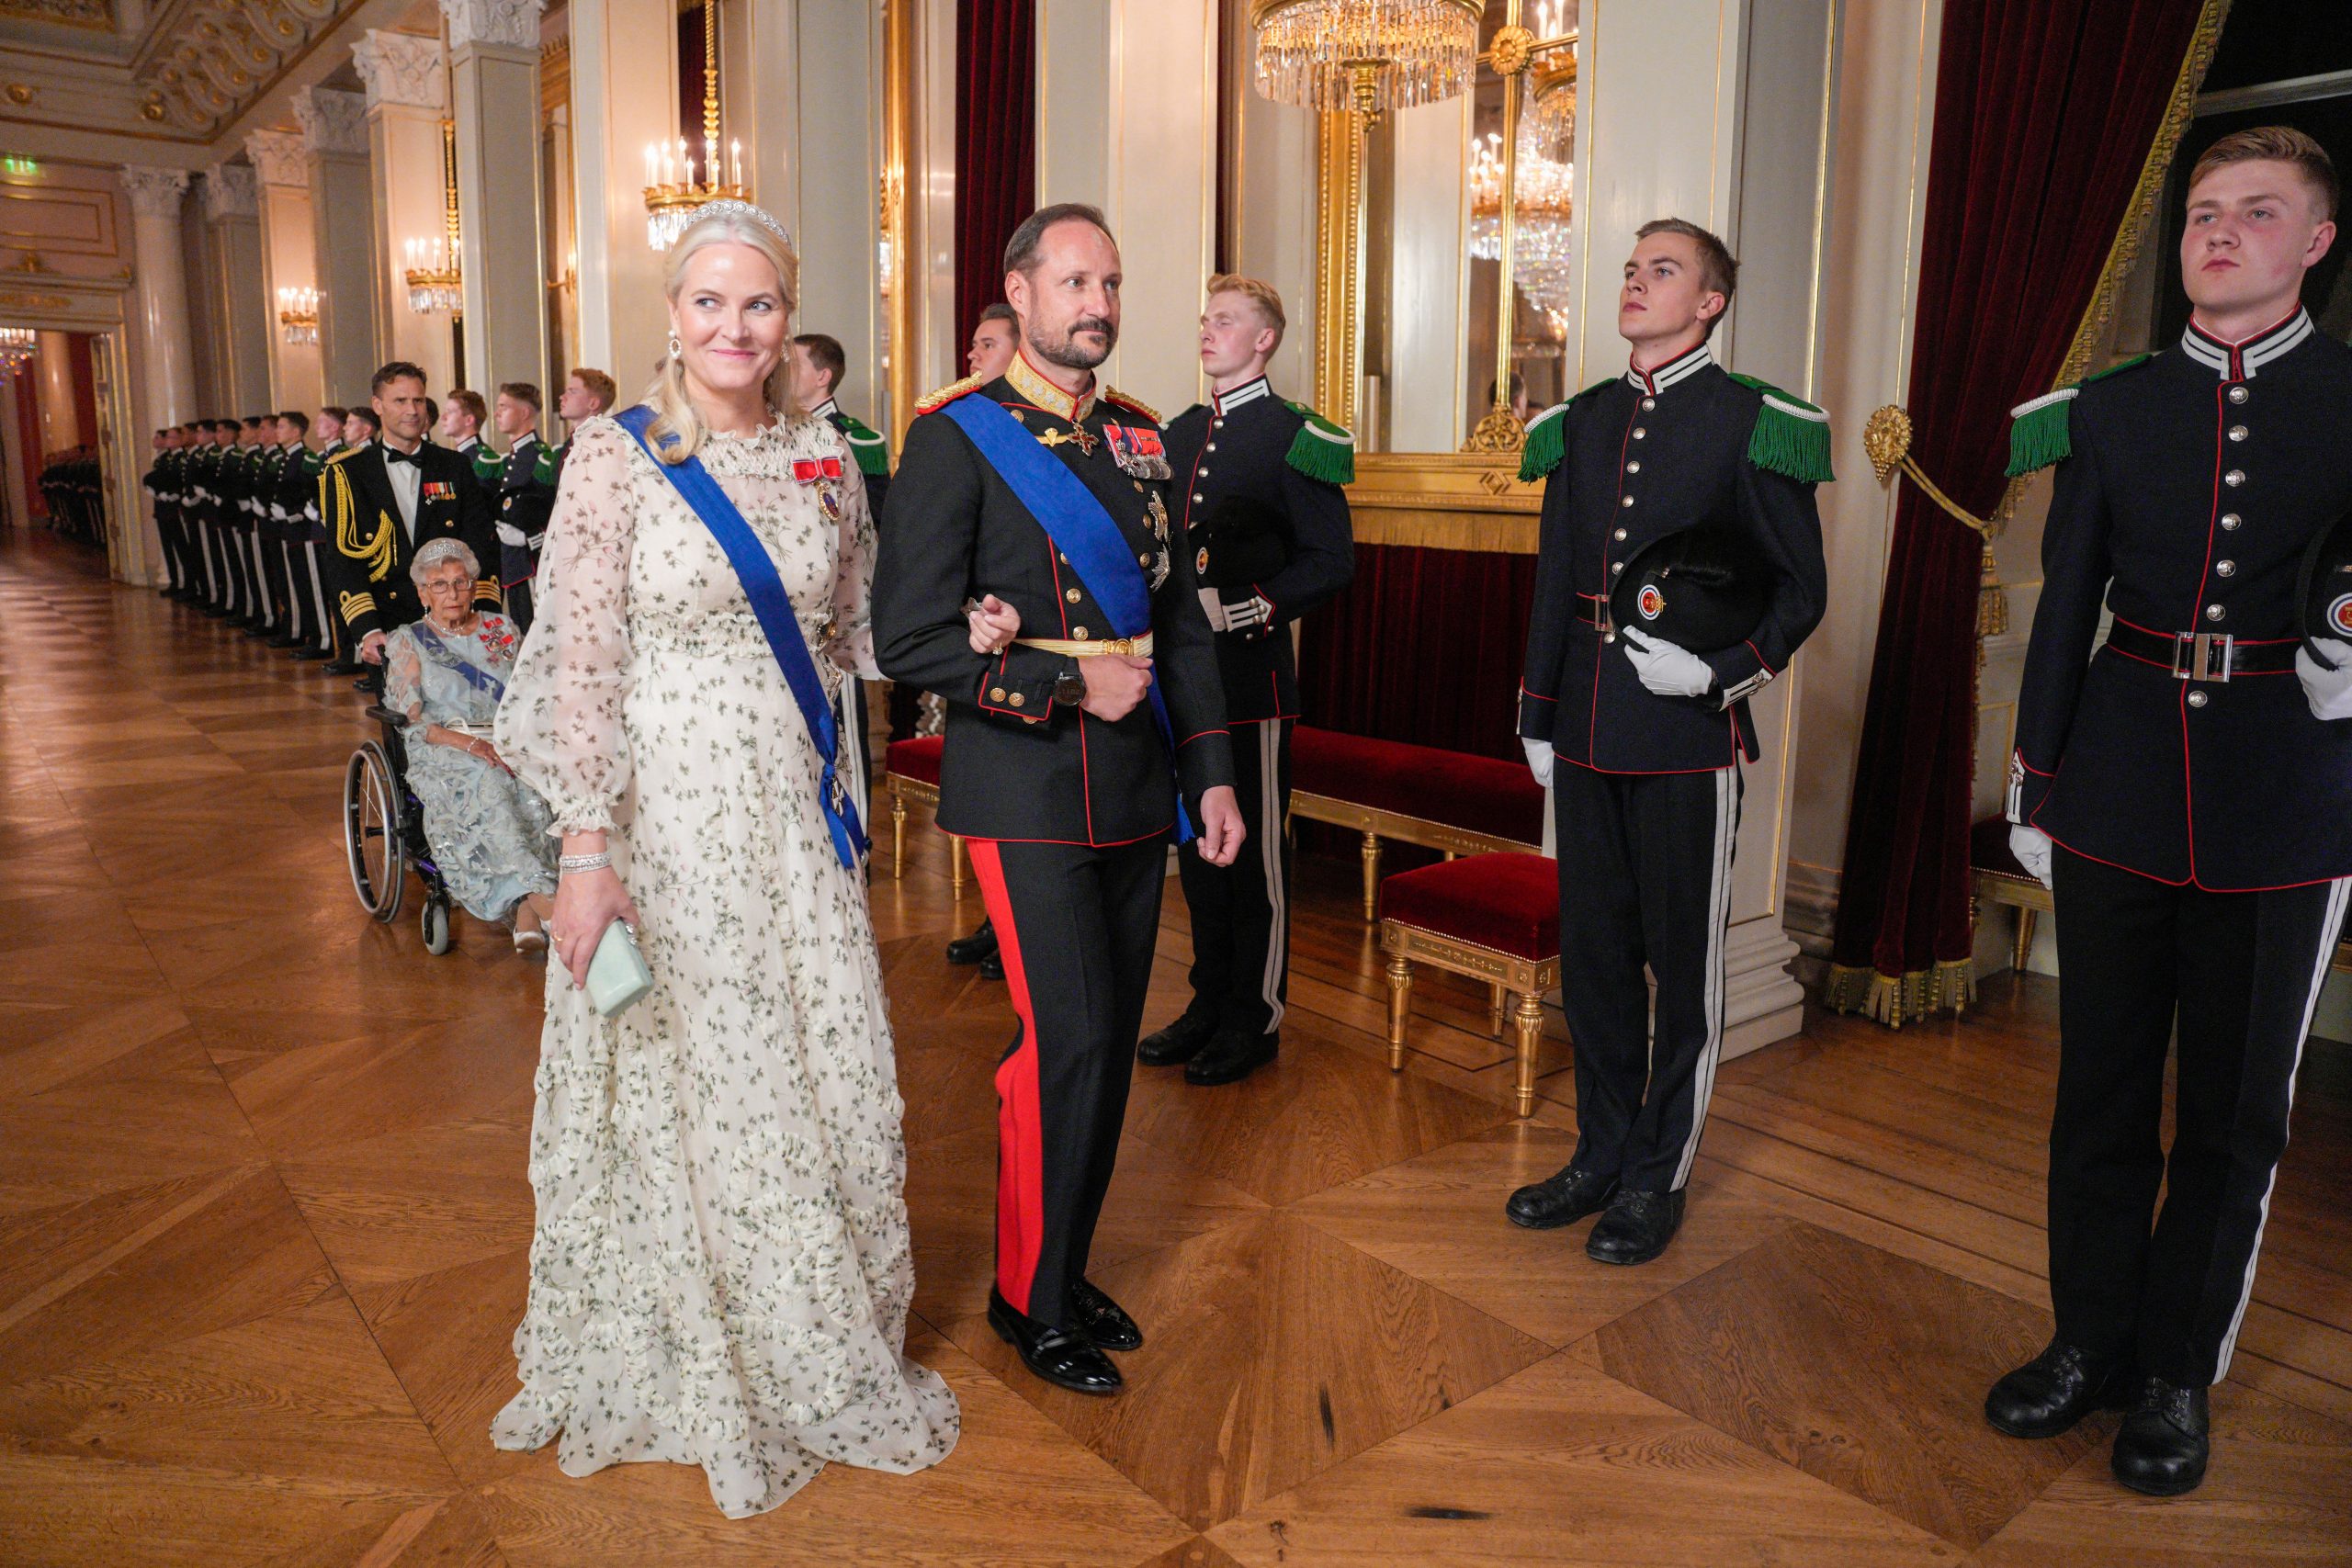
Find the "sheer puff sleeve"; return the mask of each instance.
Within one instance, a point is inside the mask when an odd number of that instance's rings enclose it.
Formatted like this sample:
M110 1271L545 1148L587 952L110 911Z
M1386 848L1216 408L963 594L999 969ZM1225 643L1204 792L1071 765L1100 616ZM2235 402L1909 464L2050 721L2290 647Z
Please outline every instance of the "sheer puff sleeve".
M835 634L826 651L832 661L847 672L869 681L882 678L876 661L871 615L872 586L878 537L864 478L846 439L836 434L844 474L832 605Z
M518 656L497 718L496 747L514 772L549 803L556 834L611 829L615 807L628 785L632 767L623 723L630 656L628 627L629 570L637 508L630 437L609 419L599 417L582 425L567 456L537 576L537 615Z

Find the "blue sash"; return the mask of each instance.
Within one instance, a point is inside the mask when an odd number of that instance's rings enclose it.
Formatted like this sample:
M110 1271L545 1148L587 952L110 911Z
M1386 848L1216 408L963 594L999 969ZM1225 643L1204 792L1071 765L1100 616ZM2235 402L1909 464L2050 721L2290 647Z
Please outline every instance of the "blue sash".
M495 675L472 664L444 642L426 619L420 619L410 626L423 654L438 667L450 671L490 698L493 704L502 703L506 686Z
M956 422L1040 525L1110 618L1115 637L1138 637L1152 630L1150 586L1119 526L1083 481L992 398L972 393L947 403L939 411ZM1157 671L1148 693L1153 716L1173 767L1176 747ZM1195 835L1184 806L1180 779L1176 791L1177 842L1189 842Z
M820 797L841 863L854 871L868 845L856 811L836 773L838 737L830 703L776 567L743 516L696 457L673 465L662 463L647 436L654 411L639 404L616 415L616 422L637 440L715 538L732 565L823 762Z

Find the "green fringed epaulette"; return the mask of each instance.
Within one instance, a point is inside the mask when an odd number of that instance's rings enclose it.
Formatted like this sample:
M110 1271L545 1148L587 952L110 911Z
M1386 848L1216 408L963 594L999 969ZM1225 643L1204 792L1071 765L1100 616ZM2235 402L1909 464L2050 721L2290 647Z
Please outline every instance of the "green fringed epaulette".
M2152 357L2143 353L2087 378L2018 406L2011 411L2010 457L2006 472L2011 479L2052 466L2071 456L2071 405L2084 386L2140 366Z
M1546 479L1559 464L1565 454L1565 412L1569 407L1622 378L1613 375L1586 388L1573 397L1543 412L1529 422L1525 431L1519 480L1532 482Z
M1327 419L1307 405L1285 400L1286 405L1305 421L1287 453L1289 466L1310 478L1345 486L1354 480L1354 439L1351 432Z
M1826 412L1760 379L1734 372L1731 379L1762 395L1762 402L1746 456L1751 464L1804 482L1819 484L1834 481L1829 423Z
M853 416L843 415L844 424L842 430L862 473L868 478L887 477L889 470L888 443L882 435Z
M557 480L563 453L569 445L568 441L560 446L542 443L535 458L531 479L534 485L551 488Z
M494 486L502 480L504 465L503 459L485 443L476 448L470 459L472 470L477 479L485 484Z

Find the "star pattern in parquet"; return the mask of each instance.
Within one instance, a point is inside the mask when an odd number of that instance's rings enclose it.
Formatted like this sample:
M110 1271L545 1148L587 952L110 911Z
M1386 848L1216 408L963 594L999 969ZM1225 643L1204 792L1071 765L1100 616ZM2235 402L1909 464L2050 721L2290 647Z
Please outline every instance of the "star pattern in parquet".
M368 729L348 686L152 594L107 583L70 547L0 530L0 1561L9 1564L1063 1564L1097 1568L1408 1563L1874 1564L2343 1563L2352 1532L2352 1051L2313 1047L2233 1382L2214 1395L2218 1456L2205 1489L2168 1505L2123 1495L2105 1472L2109 1416L2047 1446L1999 1438L1975 1414L1984 1383L2047 1332L2041 1197L2056 1010L2051 982L1991 982L1981 1011L1895 1032L1838 1019L1723 1068L1684 1234L1659 1263L1629 1271L1588 1263L1580 1232L1526 1233L1501 1220L1502 1196L1564 1162L1575 1136L1568 1052L1555 1017L1536 1117L1509 1116L1510 1052L1485 1033L1485 993L1426 976L1408 1072L1386 1069L1382 970L1356 908L1353 862L1302 864L1290 1014L1277 1066L1222 1090L1140 1072L1094 1272L1146 1326L1123 1398L1088 1401L1030 1380L986 1326L995 1150L991 1069L1011 1032L1002 990L939 957L979 911L951 895L944 840L913 831L903 880L878 866L872 896L898 1031L919 1281L911 1350L962 1398L964 1436L947 1462L910 1479L834 1468L773 1515L727 1521L695 1471L639 1464L573 1481L544 1453L493 1450L487 1423L510 1394L533 1212L526 1168L541 971L461 915L453 953L428 958L410 920L371 925L349 896L336 817L344 759ZM1185 911L1171 883L1148 1028L1182 1006Z

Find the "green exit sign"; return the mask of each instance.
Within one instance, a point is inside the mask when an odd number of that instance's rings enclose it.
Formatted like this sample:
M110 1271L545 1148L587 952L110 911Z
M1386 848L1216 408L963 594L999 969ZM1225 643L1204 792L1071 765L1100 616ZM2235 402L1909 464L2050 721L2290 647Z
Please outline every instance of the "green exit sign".
M11 175L37 175L40 172L40 165L36 160L26 155L0 155L0 173Z

